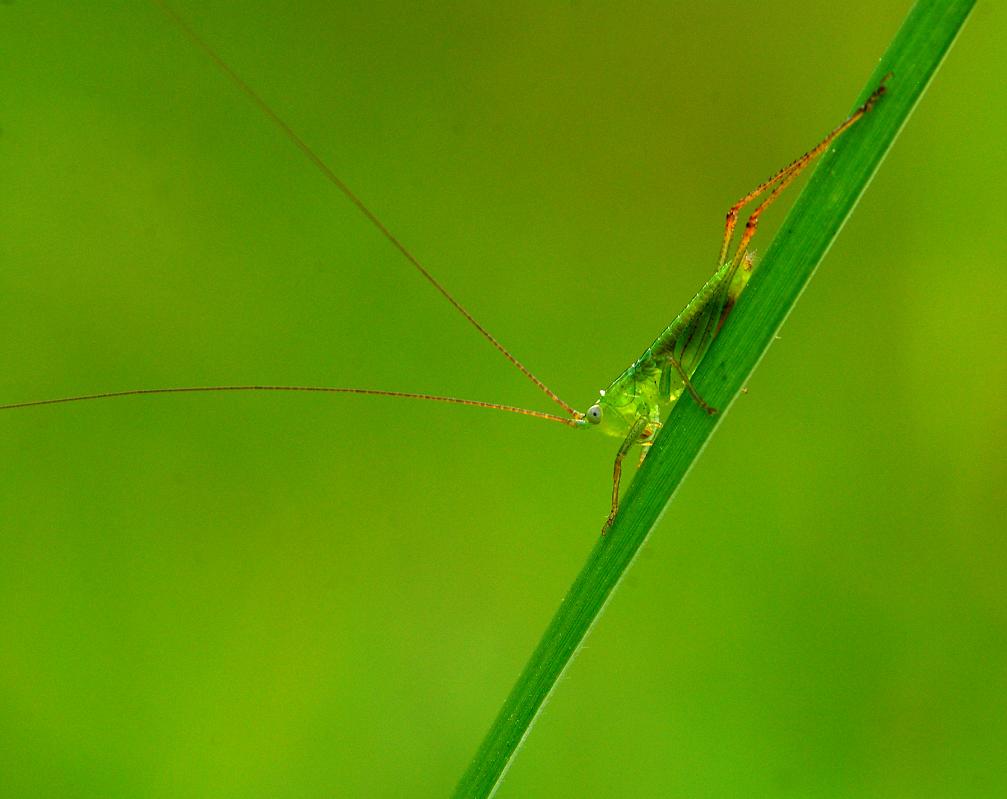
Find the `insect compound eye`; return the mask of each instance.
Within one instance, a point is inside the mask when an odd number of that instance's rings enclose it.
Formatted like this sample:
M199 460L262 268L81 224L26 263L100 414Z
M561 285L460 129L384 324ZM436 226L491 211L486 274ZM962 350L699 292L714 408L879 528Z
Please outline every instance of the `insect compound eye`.
M597 403L589 408L586 415L589 422L593 424L597 424L601 422L602 412L600 406Z

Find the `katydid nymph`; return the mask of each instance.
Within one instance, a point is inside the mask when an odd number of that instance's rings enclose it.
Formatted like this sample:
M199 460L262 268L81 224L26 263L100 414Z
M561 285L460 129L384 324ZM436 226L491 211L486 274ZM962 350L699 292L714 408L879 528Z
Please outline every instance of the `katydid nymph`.
M635 362L600 392L600 396L583 412L562 399L506 348L450 293L295 131L180 18L165 7L166 12L193 43L201 49L267 117L357 209L430 285L434 287L478 332L563 411L556 414L477 400L376 388L276 385L190 386L117 390L0 405L0 410L138 395L224 391L290 391L359 394L465 405L520 414L586 430L597 429L620 440L614 464L610 512L602 528L603 535L611 526L618 512L622 463L632 447L639 446L641 463L663 419L684 392L708 413L716 413L692 386L691 377L749 281L755 263L749 248L762 214L816 157L868 112L885 91L880 85L863 105L815 146L740 199L728 212L716 269L701 289ZM761 197L735 243L735 232L741 210Z

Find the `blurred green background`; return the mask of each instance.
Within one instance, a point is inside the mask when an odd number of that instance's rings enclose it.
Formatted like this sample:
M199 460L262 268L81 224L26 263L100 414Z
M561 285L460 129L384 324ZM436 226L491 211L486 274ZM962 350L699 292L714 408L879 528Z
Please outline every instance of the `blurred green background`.
M0 417L0 794L6 797L440 797L450 792L592 545L606 510L614 441L502 414L364 398L223 395L147 398L29 410ZM1007 792L1007 544L1004 534L1007 271L1001 195L1005 179L1004 9L982 3L774 346L715 437L539 720L499 792L500 797L772 796L987 797ZM174 4L484 323L562 395L582 407L641 351L711 273L728 205L811 144L846 114L910 5L855 1L847 4L375 3L178 2ZM0 402L133 387L252 382L348 385L442 393L549 409L157 9L146 3L11 2L0 7L0 175ZM784 213L770 212L755 245L762 252Z

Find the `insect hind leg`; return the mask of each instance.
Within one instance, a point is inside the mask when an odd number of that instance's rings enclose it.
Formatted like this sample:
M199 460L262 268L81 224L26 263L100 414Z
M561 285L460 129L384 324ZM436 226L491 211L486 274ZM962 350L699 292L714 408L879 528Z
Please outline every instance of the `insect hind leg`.
M738 218L739 211L768 189L799 167L802 159L799 158L780 170L736 202L729 210L726 215L725 228L718 264L721 265L725 263Z
M891 72L883 78L881 83L858 109L814 147L776 173L743 197L730 208L726 216L725 229L718 264L725 264L740 210L768 190L772 189L769 195L756 209L748 219L741 239L732 261L738 263L744 258L747 246L755 234L761 213L778 198L783 191L814 159L828 148L832 142L872 109L874 105L886 90L885 84Z

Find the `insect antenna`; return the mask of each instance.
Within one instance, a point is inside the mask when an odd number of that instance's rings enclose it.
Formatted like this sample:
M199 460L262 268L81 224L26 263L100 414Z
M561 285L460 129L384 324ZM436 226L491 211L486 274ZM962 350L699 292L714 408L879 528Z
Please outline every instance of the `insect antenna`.
M503 411L561 423L568 426L580 427L579 420L518 407L475 400L429 394L343 387L273 385L231 385L225 386L170 387L146 389L134 389L63 397L50 399L0 404L0 411L76 402L144 395L220 392L297 392L365 395L429 401Z
M496 349L537 387L575 419L580 419L583 415L566 402L537 377L479 322L473 316L421 263L418 259L335 173L322 159L226 61L178 14L162 0L153 0L180 29L188 39L210 58L213 62L305 156L372 224L453 307Z

